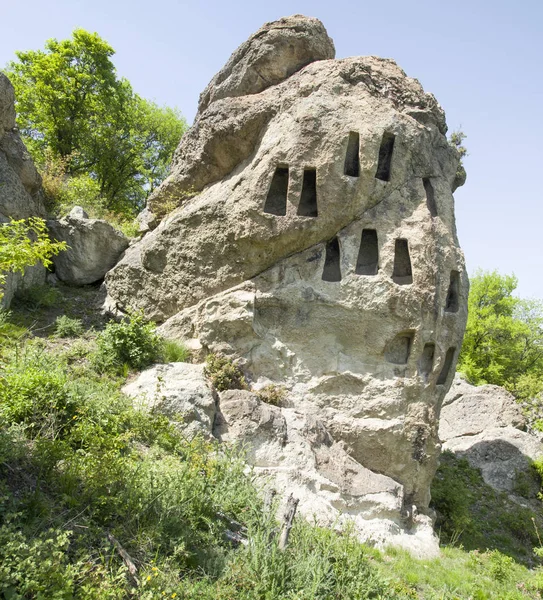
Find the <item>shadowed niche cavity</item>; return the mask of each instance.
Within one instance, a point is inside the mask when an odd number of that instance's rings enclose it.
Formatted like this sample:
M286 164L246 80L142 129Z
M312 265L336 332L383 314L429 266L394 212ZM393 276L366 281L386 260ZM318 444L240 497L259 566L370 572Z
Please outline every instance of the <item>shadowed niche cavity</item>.
M299 216L316 217L318 216L317 196L316 173L316 169L312 168L304 169L301 197L297 213Z
M344 174L353 177L359 177L360 171L359 148L359 132L350 132L349 135L344 168Z
M424 178L423 183L426 194L427 204L428 209L432 217L436 217L438 215L437 208L435 200L435 194L433 184L429 178Z
M395 247L394 262L392 278L394 282L400 285L407 285L413 283L412 273L412 269L408 244L407 239L397 239L395 242Z
M289 176L289 171L288 167L282 166L278 166L276 169L272 179L264 207L264 212L270 214L281 216L285 216L287 212L287 199Z
M447 351L445 358L444 364L442 368L437 381L437 385L444 385L446 382L450 373L454 358L456 349L455 347L450 347Z
M376 230L372 229L364 229L362 232L361 241L355 271L356 274L361 275L376 275L379 267L379 262L378 239Z
M322 275L322 280L332 282L337 282L341 281L340 256L340 248L338 239L336 236L326 244L326 253L325 262Z
M422 354L418 362L418 374L426 383L431 373L433 368L435 350L435 343L426 343L423 350Z
M414 334L411 332L405 332L397 335L392 341L388 343L385 349L385 360L390 363L401 365L407 364L410 354Z
M459 272L455 270L452 270L450 276L450 282L445 305L445 312L458 312L459 306Z
M378 179L385 181L389 181L391 172L391 164L394 146L395 138L394 134L386 132L383 135L379 151L378 165L375 177Z

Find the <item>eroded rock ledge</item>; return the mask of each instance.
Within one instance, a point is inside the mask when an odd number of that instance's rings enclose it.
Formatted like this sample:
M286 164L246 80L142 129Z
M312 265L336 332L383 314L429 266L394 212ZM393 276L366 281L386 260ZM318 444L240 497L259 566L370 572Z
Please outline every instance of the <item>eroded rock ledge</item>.
M429 546L428 527L409 530L404 514L425 514L439 450L438 421L441 404L452 379L467 317L468 280L455 229L453 190L459 157L447 142L445 116L436 99L391 61L370 56L333 60L333 46L320 22L297 15L266 25L239 48L203 93L196 122L179 144L171 174L149 201L147 216L159 213L168 203L181 205L130 249L106 278L110 307L143 309L148 317L161 322L164 335L183 339L203 354L220 351L238 361L256 389L273 382L288 389L288 404L281 412L287 424L319 422L333 441L361 472L387 478L401 500L393 508L383 495L381 511L404 534ZM380 510L361 502L336 509L357 519L361 529L377 537ZM316 455L299 451L299 469L311 470ZM280 471L281 451L276 450L265 469ZM273 76L260 78L262 64Z

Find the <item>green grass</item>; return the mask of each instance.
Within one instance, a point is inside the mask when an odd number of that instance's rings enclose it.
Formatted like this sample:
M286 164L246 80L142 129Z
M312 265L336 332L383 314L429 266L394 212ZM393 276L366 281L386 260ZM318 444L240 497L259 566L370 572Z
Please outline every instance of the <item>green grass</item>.
M465 459L456 458L451 452L442 454L440 467L432 485L432 504L438 515L435 527L440 534L442 542L448 544L462 544L466 550L497 550L519 562L530 565L537 561L532 549L540 545L533 519L539 531L543 531L543 517L540 510L534 510L520 505L508 498L507 494L498 492L485 483L479 471L471 467Z
M489 495L476 471L446 456L435 491L441 509L440 522L443 540L453 541L461 535L465 547L444 548L440 559L420 561L399 550L376 551L358 542L352 530L340 534L297 519L287 551L279 551L276 520L264 508L241 456L227 446L197 438L187 441L163 415L136 411L120 390L125 380L122 372L97 370L92 359L97 349L95 321L85 313L86 295L74 296L69 289L61 300L71 319L79 318L85 331L79 338L60 338L53 333L58 307L32 309L32 323L38 322L40 338L13 322L25 323L29 316L20 308L0 317L0 336L4 336L0 356L0 599L141 599L178 598L200 600L271 600L418 599L467 600L541 598L543 574L520 563L530 544L516 541L507 523L514 515L496 509L502 498ZM223 535L232 519L246 526L249 543L235 548ZM231 382L239 374L226 360L208 364L220 382ZM135 579L108 535L113 536L133 560L138 570ZM447 506L445 500L457 487L460 491ZM184 356L177 346L170 355ZM483 518L483 510L497 512ZM483 540L492 550L483 552ZM501 535L510 541L499 545Z

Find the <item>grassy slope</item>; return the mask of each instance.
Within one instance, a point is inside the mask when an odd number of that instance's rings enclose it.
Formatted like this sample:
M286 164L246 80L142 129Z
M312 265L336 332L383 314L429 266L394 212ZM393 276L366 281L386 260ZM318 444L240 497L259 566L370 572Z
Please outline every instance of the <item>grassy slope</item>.
M51 306L40 306L43 290L34 299L19 306L0 328L0 598L107 598L290 599L410 598L439 599L539 598L543 577L538 569L531 571L514 559L526 559L533 536L521 544L502 523L497 500L487 493L466 466L446 463L441 473L442 501L452 489L464 489L468 502L440 504L443 537L461 538L469 552L461 548L445 548L440 559L420 562L399 551L378 552L357 542L348 532L342 535L298 521L286 553L277 550L274 520L262 514L262 505L237 453L199 439L186 440L162 416L137 413L119 391L124 377L98 372L90 359L95 348L96 331L104 325L92 306L98 290L61 288ZM82 320L84 333L77 338L56 337L54 322L59 313ZM223 536L230 518L246 524L251 544L234 549ZM113 536L133 559L138 572L132 577L109 536ZM480 527L482 505L497 518ZM34 334L23 329L32 325Z

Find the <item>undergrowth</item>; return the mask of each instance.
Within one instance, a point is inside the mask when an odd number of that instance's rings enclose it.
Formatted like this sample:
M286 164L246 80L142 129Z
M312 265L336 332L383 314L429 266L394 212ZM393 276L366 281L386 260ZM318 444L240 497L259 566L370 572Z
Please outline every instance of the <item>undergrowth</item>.
M275 511L266 512L241 455L226 445L196 437L188 439L160 413L137 411L119 389L125 381L124 369L101 370L93 359L100 335L88 329L79 338L59 337L52 327L50 338L39 339L13 322L24 319L15 313L1 313L0 396L0 599L117 599L272 600L415 599L468 600L541 598L543 578L539 569L531 572L501 550L446 548L440 558L423 562L397 550L377 551L358 542L352 530L337 532L296 519L286 551L279 550ZM120 347L139 347L131 369L155 357L155 329L135 318L121 323ZM218 383L244 385L239 370L225 360L208 361L208 369L215 365ZM460 506L442 517L442 532L459 526L468 531L470 504ZM248 543L236 547L224 533L238 523L246 527ZM460 467L448 474L472 486ZM109 325L104 330L111 339L120 328ZM125 556L135 565L131 573ZM116 348L109 342L102 347Z

